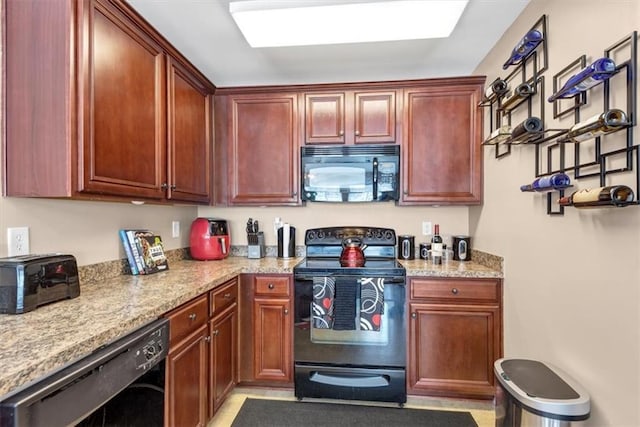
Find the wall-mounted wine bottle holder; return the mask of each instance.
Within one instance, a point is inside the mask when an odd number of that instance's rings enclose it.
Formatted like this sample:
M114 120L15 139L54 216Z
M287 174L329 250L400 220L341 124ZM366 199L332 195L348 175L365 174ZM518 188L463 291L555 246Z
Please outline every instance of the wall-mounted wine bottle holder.
M574 174L574 180L599 177L599 185L604 186L611 175L634 171L635 162L635 190L636 200L619 206L636 205L640 204L637 200L640 183L640 160L638 156L638 145L633 144L633 130L636 124L637 100L637 30L633 33L604 50L604 58L619 58L626 53L624 61L616 61L616 68L609 78L597 86L602 88L603 112L609 111L611 107L611 87L613 82L620 80L626 84L626 99L625 112L628 121L610 133L577 143L565 138L570 129L558 129L557 133L536 142L535 165L535 177L561 172ZM591 90L587 90L567 99L556 99L553 103L554 119L573 113L575 125L581 123L581 107L588 105L588 94ZM563 77L586 66L586 56L582 55L554 75L554 94L559 88L559 81ZM547 193L547 214L552 215L562 215L565 207L557 205L557 198L564 197L564 189L556 193ZM603 142L617 132L625 132L625 147L617 149L607 149L607 144ZM593 157L584 160L581 149L587 144L592 144ZM569 162L565 151L568 145L573 145L573 159ZM623 166L612 167L614 158L622 158ZM546 163L543 155L546 149Z
M548 37L547 24L547 18L544 14L534 24L527 33L537 29L542 35L542 41L536 46L534 50L520 60L503 80L509 84L510 91L482 100L480 106L489 108L489 124L490 134L504 125L512 126L511 117L512 112L526 104L528 112L528 117L533 117L533 98L540 95L544 100L544 77L540 75L548 68L547 41ZM484 144L495 146L495 158L507 157L511 152L511 145L528 144L544 136L544 106L541 100L540 105L540 114L536 116L541 121L543 130L539 132L528 132L525 139L514 139L510 138L495 144ZM517 90L527 86L534 90L514 100ZM491 85L501 79L497 78Z

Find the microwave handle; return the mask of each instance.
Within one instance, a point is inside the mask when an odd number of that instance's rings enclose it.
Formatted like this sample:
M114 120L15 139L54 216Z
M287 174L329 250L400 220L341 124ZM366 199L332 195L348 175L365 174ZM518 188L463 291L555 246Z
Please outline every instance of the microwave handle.
M378 159L374 157L373 160L373 199L375 202L378 198Z

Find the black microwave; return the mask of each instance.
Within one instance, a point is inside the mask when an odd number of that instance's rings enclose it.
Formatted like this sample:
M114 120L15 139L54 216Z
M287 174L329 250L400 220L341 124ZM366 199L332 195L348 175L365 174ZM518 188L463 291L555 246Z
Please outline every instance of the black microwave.
M399 145L347 145L343 146L305 146L301 148L301 196L303 201L330 202L362 202L397 201L399 197L399 177L400 149Z

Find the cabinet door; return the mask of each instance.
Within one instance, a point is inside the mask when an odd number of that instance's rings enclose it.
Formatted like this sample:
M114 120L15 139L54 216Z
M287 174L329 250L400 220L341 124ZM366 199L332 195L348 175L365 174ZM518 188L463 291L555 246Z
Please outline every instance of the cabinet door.
M171 348L166 360L165 420L165 426L205 426L207 422L207 369L208 325L204 324L195 332L178 344Z
M356 144L361 143L393 143L396 139L396 91L390 91L388 92L357 92L354 94L355 114L355 127L354 132Z
M211 321L210 331L211 335L210 358L209 417L213 416L220 406L229 392L233 389L237 381L237 306L234 306Z
M301 203L298 195L299 171L299 138L297 120L297 94L269 94L267 95L239 95L230 97L229 113L231 117L228 131L230 146L228 150L230 156L228 193L230 205L296 205Z
M478 105L481 94L481 84L466 84L462 81L460 85L410 89L404 91L404 140L402 150L403 193L399 203L403 204L477 204L481 202L482 183L481 116Z
M167 194L168 199L181 201L209 203L211 191L211 155L212 137L211 114L211 98L207 86L196 77L184 66L168 57L168 77L167 81L168 113L167 127L169 156L168 166L169 170Z
M317 94L305 94L305 142L308 144L345 144L345 93L333 93L329 94L317 93Z
M87 58L85 67L80 67L81 91L83 95L80 108L85 117L80 129L82 133L82 145L79 154L78 189L82 192L163 199L166 194L161 184L166 183L165 95L165 57L162 47L136 27L122 13L105 1L94 0L83 17L83 37L78 48L84 51L81 57Z
M485 398L494 397L494 387L493 362L500 357L500 310L498 305L471 305L410 303L411 317L409 331L409 367L408 372L410 393L452 397Z
M253 342L254 358L254 380L259 381L292 382L292 327L290 311L290 303L288 299L265 298L255 298L253 305L253 328L254 338Z

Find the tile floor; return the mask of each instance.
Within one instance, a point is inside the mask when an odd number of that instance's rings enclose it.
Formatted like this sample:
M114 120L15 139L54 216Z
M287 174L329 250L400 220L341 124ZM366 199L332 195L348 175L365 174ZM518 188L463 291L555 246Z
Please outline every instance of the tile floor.
M423 397L409 396L408 400L404 407L411 408L433 409L444 410L463 410L471 413L479 427L495 427L495 418L492 401L479 401L444 399L440 399L428 397ZM247 397L264 398L286 400L295 400L293 390L280 390L256 388L236 387L229 397L228 397L207 427L229 427ZM332 400L329 402L340 402L348 404L357 404L356 402L350 401L338 401ZM305 401L330 401L322 399L305 399ZM387 406L391 404L381 403L378 405ZM376 404L367 402L367 404Z

